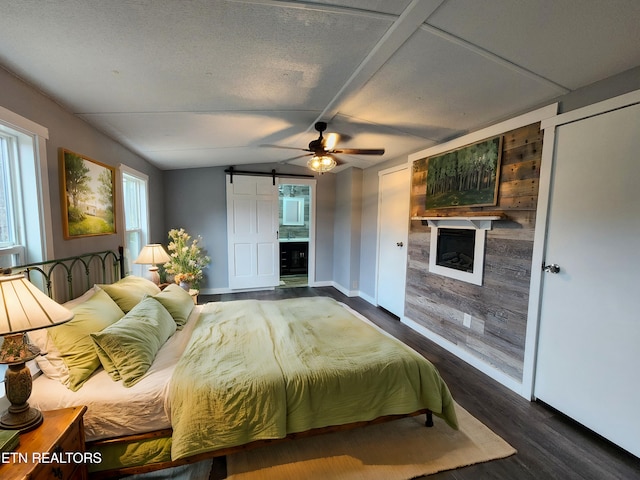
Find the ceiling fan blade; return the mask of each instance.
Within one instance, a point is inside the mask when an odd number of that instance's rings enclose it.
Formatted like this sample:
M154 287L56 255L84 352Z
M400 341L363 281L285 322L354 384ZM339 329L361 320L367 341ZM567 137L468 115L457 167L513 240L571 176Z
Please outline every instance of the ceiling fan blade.
M281 146L279 145L266 144L261 144L260 147L272 148L285 149L295 150L302 151L308 151L310 150L296 147Z
M336 133L328 133L324 138L324 147L326 151L330 151L334 149L340 139L340 135Z
M284 164L288 164L288 163L298 159L301 158L306 157L312 155L309 153L306 154L298 155L294 157L288 158L280 161L277 163Z
M382 155L385 153L385 149L353 149L345 148L343 149L334 150L332 153L339 153L355 155Z

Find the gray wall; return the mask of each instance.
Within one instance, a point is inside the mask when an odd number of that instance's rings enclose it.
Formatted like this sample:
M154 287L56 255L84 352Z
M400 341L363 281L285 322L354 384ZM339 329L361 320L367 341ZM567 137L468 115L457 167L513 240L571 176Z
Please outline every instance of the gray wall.
M336 174L336 198L333 267L334 271L333 280L342 291L357 291L359 287L360 255L362 203L362 170L355 168L349 168Z
M316 282L331 282L334 278L333 266L334 250L335 212L336 207L337 175L329 173L317 176L316 201ZM307 172L308 174L308 169L303 168Z
M228 289L227 221L226 216L226 175L224 171L227 167L195 168L194 169L172 170L164 172L165 191L169 192L166 200L164 222L166 230L183 227L192 236L200 235L203 239L203 246L213 261L205 271L206 278L201 285L202 292L218 292ZM335 176L331 174L317 176L316 201L316 282L330 282L333 278L332 266L335 198ZM254 165L242 165L238 170L269 172L274 169L279 173L309 175L309 170L303 167L274 164L258 164ZM178 192L190 192L182 200ZM161 243L167 244L166 237Z
M90 237L68 240L63 239L59 163L59 149L63 147L108 165L116 167L121 163L148 175L150 188L150 219L152 240L160 238L164 235L163 214L164 195L162 181L162 172L118 143L96 130L61 106L5 70L0 68L0 105L9 110L47 128L49 132L49 139L47 143L47 158L49 187L53 232L53 252L55 258L62 258L88 252L114 249L123 244L123 230L120 194L120 186L116 185L116 194L117 234L111 235Z
M558 98L560 114L573 110L617 96L640 89L640 67L636 67L620 74L597 82Z
M169 192L164 211L165 238L161 241L165 246L168 242L167 232L171 229L184 228L192 237L202 236L202 246L211 258L211 263L205 270L205 277L200 285L202 289L227 287L227 235L225 178L224 167L214 167L165 171L164 179L165 185L165 191Z

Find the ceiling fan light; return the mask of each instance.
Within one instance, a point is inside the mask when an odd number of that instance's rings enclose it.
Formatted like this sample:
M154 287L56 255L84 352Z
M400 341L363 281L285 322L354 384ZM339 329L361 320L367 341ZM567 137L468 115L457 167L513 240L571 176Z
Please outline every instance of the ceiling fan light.
M307 164L310 169L317 172L322 173L326 172L332 169L336 166L336 162L334 158L330 156L326 155L319 156L315 154L308 162Z

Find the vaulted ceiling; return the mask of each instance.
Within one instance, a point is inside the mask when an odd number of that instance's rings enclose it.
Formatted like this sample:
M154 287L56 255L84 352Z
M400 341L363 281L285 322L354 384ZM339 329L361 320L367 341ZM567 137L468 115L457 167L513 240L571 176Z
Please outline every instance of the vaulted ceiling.
M636 0L349 0L288 1L272 0L19 0L0 0L0 64L74 113L162 169L236 165L287 161L304 166L308 157L289 160L307 152L274 147L305 148L317 135L313 124L320 119L329 123L327 131L341 134L339 148L386 148L383 156L339 155L346 164L362 168L407 154L545 104L576 89L640 65L640 3Z

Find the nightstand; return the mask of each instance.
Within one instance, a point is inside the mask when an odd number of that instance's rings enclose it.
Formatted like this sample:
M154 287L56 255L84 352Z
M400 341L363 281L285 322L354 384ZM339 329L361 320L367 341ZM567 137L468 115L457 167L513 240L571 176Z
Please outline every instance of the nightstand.
M0 477L4 480L15 480L27 478L37 480L87 480L87 464L83 461L78 461L84 457L85 445L83 422L83 416L87 408L83 406L43 412L44 420L41 426L31 431L20 435L20 445L12 452L4 453L0 465ZM54 461L61 458L61 462Z

